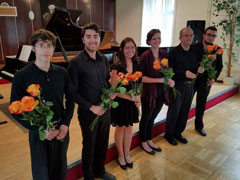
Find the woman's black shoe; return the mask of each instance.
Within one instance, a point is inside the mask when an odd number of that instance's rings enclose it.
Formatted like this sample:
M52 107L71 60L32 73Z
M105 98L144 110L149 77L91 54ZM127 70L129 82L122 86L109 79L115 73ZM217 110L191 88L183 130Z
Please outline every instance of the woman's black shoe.
M163 150L159 147L156 148L151 146L148 144L149 147L154 150L160 152Z
M132 168L133 168L133 162L129 163L126 162L127 167Z
M127 168L127 164L122 165L122 163L121 165L119 160L118 159L118 163L123 170L126 170Z
M143 148L143 146L141 144L141 148L147 153L151 155L154 155L155 153L153 150L149 152Z

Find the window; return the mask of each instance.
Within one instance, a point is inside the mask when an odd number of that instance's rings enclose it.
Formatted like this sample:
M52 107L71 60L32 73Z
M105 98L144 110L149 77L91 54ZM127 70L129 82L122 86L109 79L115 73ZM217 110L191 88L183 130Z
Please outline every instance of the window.
M161 46L164 47L168 47L172 45L173 31L173 27L175 8L175 0L143 0L143 8L142 27L141 44L142 46L146 46L146 37L148 32L152 29L160 29L161 33L161 39L162 37Z

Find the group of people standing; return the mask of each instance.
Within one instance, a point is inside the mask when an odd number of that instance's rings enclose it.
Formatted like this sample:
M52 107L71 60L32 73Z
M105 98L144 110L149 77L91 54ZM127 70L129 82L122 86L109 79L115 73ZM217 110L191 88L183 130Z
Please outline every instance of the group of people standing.
M29 130L29 138L32 166L33 180L65 180L67 173L67 165L66 156L69 140L68 128L74 111L74 103L78 103L78 117L83 139L82 159L84 179L91 180L98 178L109 180L117 179L113 175L105 171L104 164L107 153L110 125L116 126L114 138L118 153L118 162L121 168L125 170L134 166L130 156L130 149L132 137L132 125L139 122L138 107L142 107L139 127L141 140L141 148L147 153L152 155L163 150L152 142L152 133L154 122L166 99L166 93L163 89L164 78L163 74L153 68L153 60L169 59L169 66L173 68L175 75L167 82L170 87L174 87L182 94L170 100L166 121L166 132L164 136L170 144L177 145L177 140L185 144L188 140L181 135L186 126L187 118L193 96L197 90L197 98L196 129L200 134L205 135L202 119L208 94L211 86L216 80L222 69L222 57L218 55L215 66L218 72L215 79L209 79L199 64L208 44L212 44L216 36L217 31L215 27L208 27L203 35L203 42L191 47L193 39L193 31L189 28L185 28L180 31L180 44L168 53L160 49L161 39L161 32L157 29L153 29L148 33L146 43L151 46L138 60L136 44L133 39L128 37L121 41L117 61L110 66L106 57L98 52L100 41L100 32L97 24L90 24L82 29L82 41L85 46L84 50L70 61L67 70L49 63L54 51L56 38L52 33L46 30L38 30L32 36L30 42L36 54L36 60L16 73L12 85L11 102L18 100L25 96L27 87L31 84L39 84L42 88L42 97L48 101L53 101L54 120L57 120L58 128L46 131L46 141L39 140L37 129L21 119L21 115L13 115L16 120ZM120 105L115 109L105 110L99 105L101 101L102 89L106 89L116 84L119 72L132 74L137 71L141 71L143 75L140 80L143 84L142 94L133 98L127 94L111 94L109 98L117 100ZM89 128L91 124L98 114L100 117L93 130ZM129 85L124 86L127 90L131 90L133 86ZM197 77L195 87L191 81ZM65 95L65 102L62 100ZM64 141L57 140L64 139Z

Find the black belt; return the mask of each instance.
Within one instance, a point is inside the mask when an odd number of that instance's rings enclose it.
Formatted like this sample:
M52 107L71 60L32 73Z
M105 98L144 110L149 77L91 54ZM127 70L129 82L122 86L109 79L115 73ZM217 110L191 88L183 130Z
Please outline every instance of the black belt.
M192 84L192 81L176 81L176 84L184 84L188 85Z

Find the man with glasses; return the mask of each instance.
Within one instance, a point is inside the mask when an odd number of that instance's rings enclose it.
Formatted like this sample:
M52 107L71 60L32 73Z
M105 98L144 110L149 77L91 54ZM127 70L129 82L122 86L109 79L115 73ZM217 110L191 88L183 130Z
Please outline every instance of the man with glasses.
M33 47L36 57L35 61L26 66L15 74L12 84L11 97L10 101L12 102L17 100L21 100L23 96L30 96L26 91L29 85L34 84L39 84L41 88L41 96L44 100L53 102L53 106L50 107L54 114L52 121L56 126L56 129L45 130L46 136L45 140L41 141L39 137L38 127L30 125L29 121L22 120L22 115L13 114L13 116L21 125L29 130L29 140L31 156L32 175L34 180L65 180L67 173L67 157L66 157L69 141L69 136L68 129L74 110L74 96L70 86L70 80L67 71L63 68L50 63L52 57L54 52L56 42L56 38L52 32L43 29L41 29L33 33L30 39L30 43Z
M207 73L208 72L205 72L201 75L198 76L195 83L195 92L197 92L196 103L196 110L195 125L195 129L200 135L205 136L207 135L204 129L202 128L204 127L203 120L204 113L207 100L211 87L212 84L216 81L219 76L221 72L223 67L222 62L222 55L217 55L213 65L214 66L216 71L217 71L215 79L209 79ZM213 45L214 42L217 36L217 30L215 27L211 26L207 28L206 28L203 34L203 41L193 46L194 53L195 53L197 57L198 63L200 63L204 54L206 54L207 50L206 50L208 45Z
M203 68L198 68L197 58L190 47L192 43L194 37L193 32L191 28L185 28L180 31L180 44L169 52L169 67L172 67L174 72L173 80L175 81L175 87L180 93L180 95L177 95L175 99L173 97L170 103L167 114L166 123L166 131L164 137L169 143L173 145L178 145L177 140L182 143L185 144L188 142L187 139L182 136L182 133L185 129L189 111L191 106L191 102L193 97L194 89L192 81L196 77L196 73L203 73Z

